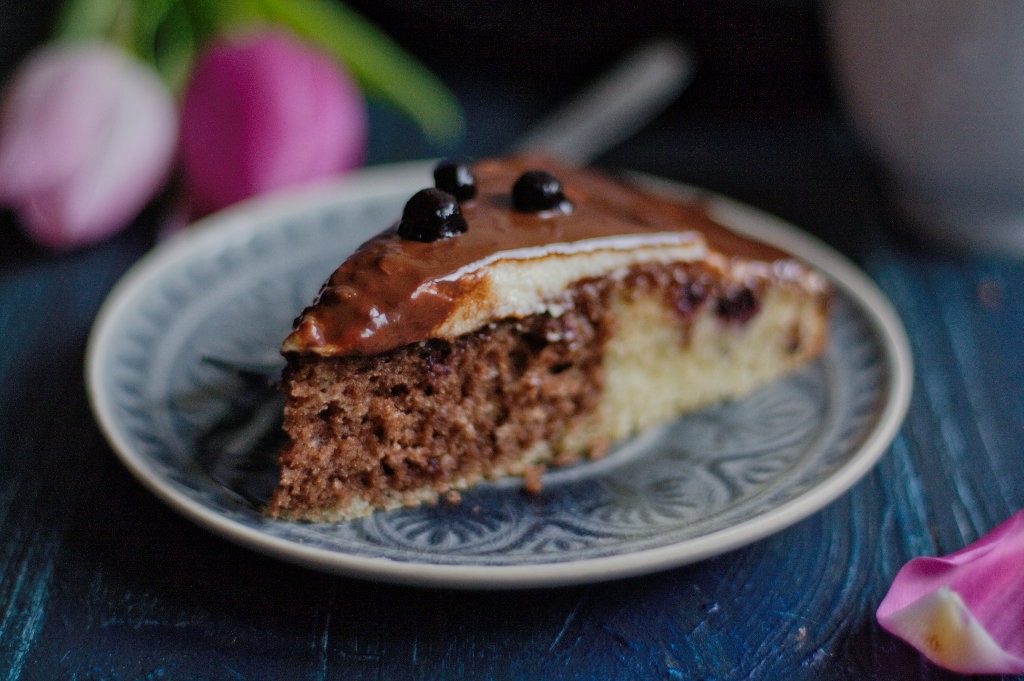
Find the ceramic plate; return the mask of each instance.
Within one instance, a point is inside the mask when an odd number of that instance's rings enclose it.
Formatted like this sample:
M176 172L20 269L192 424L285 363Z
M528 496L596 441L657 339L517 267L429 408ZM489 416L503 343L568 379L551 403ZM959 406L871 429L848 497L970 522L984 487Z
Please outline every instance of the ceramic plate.
M886 450L905 413L909 397L911 362L901 323L872 283L838 254L777 219L719 196L704 194L717 220L795 253L828 274L837 286L829 349L821 360L745 399L686 417L620 446L601 461L547 473L540 495L523 495L516 480L487 484L463 494L462 504L402 510L342 524L301 524L264 519L258 507L272 483L280 400L259 376L280 366L277 349L298 311L311 301L323 280L358 244L396 219L409 195L432 182L429 164L415 163L364 170L339 184L250 202L205 221L167 241L143 259L116 286L96 319L87 354L87 384L95 415L120 459L155 495L198 524L252 549L314 568L350 576L410 584L481 588L546 586L597 581L650 572L695 561L753 542L816 512L854 484ZM696 190L647 178L666 191L694 194Z

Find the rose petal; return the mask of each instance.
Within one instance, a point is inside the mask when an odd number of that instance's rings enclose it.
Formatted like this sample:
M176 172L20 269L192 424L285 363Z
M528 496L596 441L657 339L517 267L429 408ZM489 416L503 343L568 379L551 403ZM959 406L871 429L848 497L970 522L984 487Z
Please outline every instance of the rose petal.
M177 131L177 116L173 100L155 73L113 47L98 43L44 46L27 59L16 74L6 98L0 134L0 201L16 208L30 237L46 245L65 248L103 239L127 224L153 196L165 180L173 163Z
M911 644L938 665L963 673L1024 673L1024 510L1015 515L978 541L946 557L913 559L900 570L876 613L881 626Z
M361 164L366 144L366 115L363 100L353 81L331 58L281 32L266 32L214 45L199 58L187 87L182 108L181 135L181 158L192 205L199 212L213 211L252 195L329 176Z

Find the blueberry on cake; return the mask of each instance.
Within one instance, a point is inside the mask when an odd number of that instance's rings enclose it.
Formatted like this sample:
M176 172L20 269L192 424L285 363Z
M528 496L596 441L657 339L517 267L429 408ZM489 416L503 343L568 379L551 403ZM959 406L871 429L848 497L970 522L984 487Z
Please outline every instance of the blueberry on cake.
M537 489L540 471L602 456L615 443L682 414L743 396L815 358L826 344L830 288L825 278L785 252L733 233L711 219L702 202L670 198L590 170L564 167L539 158L486 159L472 165L444 162L435 169L435 185L413 194L398 222L364 244L332 274L283 343L286 445L279 456L280 480L266 511L273 517L314 521L349 519L381 510L430 503L485 480L522 475L526 489Z

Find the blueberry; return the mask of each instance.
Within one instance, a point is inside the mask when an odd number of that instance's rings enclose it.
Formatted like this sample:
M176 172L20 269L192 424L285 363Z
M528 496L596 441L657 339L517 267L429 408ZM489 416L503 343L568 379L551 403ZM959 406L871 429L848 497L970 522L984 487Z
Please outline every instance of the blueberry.
M736 285L728 288L717 301L717 312L720 317L726 320L742 324L748 321L757 314L760 308L760 303L758 297L752 289L746 286Z
M452 161L443 161L436 166L433 173L436 187L451 194L459 201L464 201L474 198L476 194L476 185L475 178L470 168L465 164Z
M512 200L514 209L525 212L534 212L557 209L567 211L570 206L564 195L561 182L547 171L534 170L523 173L514 184L512 191Z
M422 189L412 196L405 206L398 230L399 235L404 239L425 242L430 242L455 236L467 230L468 226L461 212L456 198L450 193L434 188Z
M678 293L675 300L675 306L678 311L686 317L691 317L700 309L710 293L707 283L699 279L694 279L686 283Z

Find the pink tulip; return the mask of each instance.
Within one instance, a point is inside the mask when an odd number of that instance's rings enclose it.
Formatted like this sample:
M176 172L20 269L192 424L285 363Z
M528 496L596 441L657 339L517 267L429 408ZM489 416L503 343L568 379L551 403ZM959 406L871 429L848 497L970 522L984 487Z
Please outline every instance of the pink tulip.
M163 184L173 163L177 130L177 115L174 102L155 73L110 45L90 44L48 45L36 51L22 64L6 94L0 127L0 203L11 207L19 214L26 233L37 242L52 247L65 248L102 240L130 222Z
M184 97L181 125L181 158L192 209L200 213L215 210L252 195L337 174L361 164L367 138L365 105L354 82L330 57L281 32L266 32L216 44L198 58Z
M876 614L882 627L911 644L936 664L960 673L997 674L1024 674L1024 511L1018 513L978 541L946 557L913 559L900 570Z

